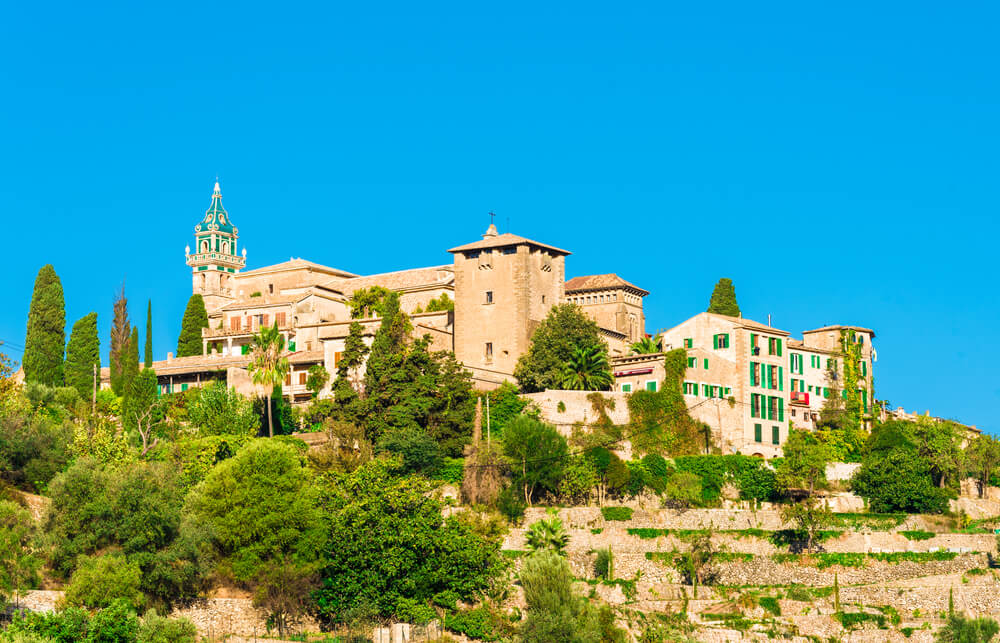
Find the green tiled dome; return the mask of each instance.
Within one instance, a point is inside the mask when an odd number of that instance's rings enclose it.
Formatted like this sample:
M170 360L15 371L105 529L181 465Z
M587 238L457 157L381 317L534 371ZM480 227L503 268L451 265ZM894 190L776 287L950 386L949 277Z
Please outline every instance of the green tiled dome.
M202 220L195 228L195 232L218 232L232 234L237 234L237 230L231 221L227 212L223 207L220 185L217 180L215 184L210 207L206 211L205 216Z

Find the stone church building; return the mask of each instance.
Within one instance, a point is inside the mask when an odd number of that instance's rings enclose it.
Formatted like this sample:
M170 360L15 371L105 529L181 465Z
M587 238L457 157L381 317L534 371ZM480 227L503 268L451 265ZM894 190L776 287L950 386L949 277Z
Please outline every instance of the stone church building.
M305 386L308 367L321 363L333 376L352 321L349 302L354 292L376 285L399 293L401 309L411 317L414 337L431 335L433 350L451 350L471 373L476 387L489 390L512 378L518 358L527 351L533 331L556 303L568 301L576 303L597 322L613 357L627 355L629 345L644 335L643 298L649 293L613 274L565 278L567 250L509 233L500 234L492 223L479 240L450 247L451 263L365 276L298 258L274 265L246 270L246 250L240 248L238 228L222 204L221 188L216 182L209 207L194 229L194 245L185 249L186 264L191 268L192 292L204 297L210 327L203 329L203 355L154 362L162 393L177 391L221 378L240 390L252 391L245 369L253 336L262 327L276 323L286 340L291 368L283 390L293 401L305 401L310 395ZM445 295L454 302L454 310L425 312L430 302ZM377 318L358 319L370 343L381 321Z

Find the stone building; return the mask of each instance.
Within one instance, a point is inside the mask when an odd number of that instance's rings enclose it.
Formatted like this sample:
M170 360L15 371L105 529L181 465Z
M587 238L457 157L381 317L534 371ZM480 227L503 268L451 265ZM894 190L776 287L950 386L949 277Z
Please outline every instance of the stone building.
M492 223L480 240L450 248L451 263L365 276L295 257L278 264L246 270L246 249L238 253L239 231L222 204L221 188L216 182L208 209L195 228L195 251L185 248L185 259L192 272L192 292L204 297L210 325L202 331L203 355L154 362L162 392L182 390L215 379L224 379L248 394L256 391L238 371L246 366L253 337L263 327L277 324L294 359L283 392L294 401L305 401L311 396L304 386L309 367L321 363L332 376L335 372L351 322L350 298L360 289L377 286L398 292L401 309L411 317L414 337L431 335L433 350L451 350L470 372L476 386L487 390L512 379L517 360L528 348L533 331L557 302L577 302L598 324L612 355L626 355L630 343L642 337L644 330L642 299L648 292L612 274L573 278L573 297L567 297L565 260L569 251L509 233L500 234ZM376 318L359 319L369 344L381 322ZM441 301L442 295L453 303L453 310L427 310L432 300ZM319 395L329 392L332 382Z

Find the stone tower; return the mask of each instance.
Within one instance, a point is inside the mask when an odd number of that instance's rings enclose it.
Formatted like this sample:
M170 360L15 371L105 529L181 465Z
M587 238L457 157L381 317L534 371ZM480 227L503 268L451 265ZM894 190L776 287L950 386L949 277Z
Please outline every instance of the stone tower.
M508 233L499 234L491 223L482 240L450 249L454 257L455 301L454 347L457 359L469 368L482 370L508 378L512 375L519 357L527 351L533 331L546 316L550 308L562 301L565 272L565 258L570 252Z
M232 279L245 265L245 248L242 255L237 255L238 229L234 226L223 206L220 186L217 180L215 184L210 206L201 222L195 226L195 244L193 254L190 247L185 248L186 264L192 267L193 294L202 294L207 311L210 316L224 306L234 300Z

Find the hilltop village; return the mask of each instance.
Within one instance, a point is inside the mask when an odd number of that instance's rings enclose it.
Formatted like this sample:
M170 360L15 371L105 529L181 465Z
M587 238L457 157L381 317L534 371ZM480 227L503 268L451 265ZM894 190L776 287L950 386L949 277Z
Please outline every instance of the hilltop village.
M185 259L192 272L192 292L203 299L207 315L200 354L154 362L160 393L172 393L218 379L223 371L228 384L249 395L255 391L245 371L253 338L261 328L276 324L285 341L291 363L281 391L291 402L305 403L315 396L307 387L309 369L319 364L332 376L318 393L319 398L330 396L352 322L361 322L369 347L381 320L370 310L360 318L350 303L355 295L379 287L398 293L400 309L412 319L412 338L430 335L432 349L452 351L479 390L492 390L504 382L515 382L515 366L529 348L532 332L559 303L574 303L599 326L613 375L612 391L656 390L664 380L663 353L683 347L688 355L683 391L691 416L711 427L714 440L723 453L741 453L768 457L779 456L790 425L813 430L831 393L856 399L866 429L884 412L874 395L875 330L844 323L803 331L797 340L787 331L742 317L702 312L657 335L654 353L637 354L632 346L647 336L643 300L650 292L613 273L566 278L567 250L509 233L500 234L492 223L479 240L449 248L453 263L364 276L298 258L246 271L246 252L239 247L239 230L223 205L220 185L216 183L208 210L194 228L194 244L185 249ZM102 371L102 385L110 386L110 368Z
M875 394L875 330L848 322L791 333L741 315L731 280L719 279L706 310L655 334L647 331L643 302L650 292L614 273L566 277L568 250L489 227L480 238L450 247L451 263L364 276L300 259L248 270L246 251L217 184L184 255L193 283L176 350L154 360L152 300L131 306L123 286L111 302L110 362L103 366L96 311L67 326L63 286L52 264L41 267L35 280L20 368L0 351L0 643L267 641L380 643L498 641L514 643L785 640L871 642L990 641L1000 630L1000 441L967 425L887 407Z

